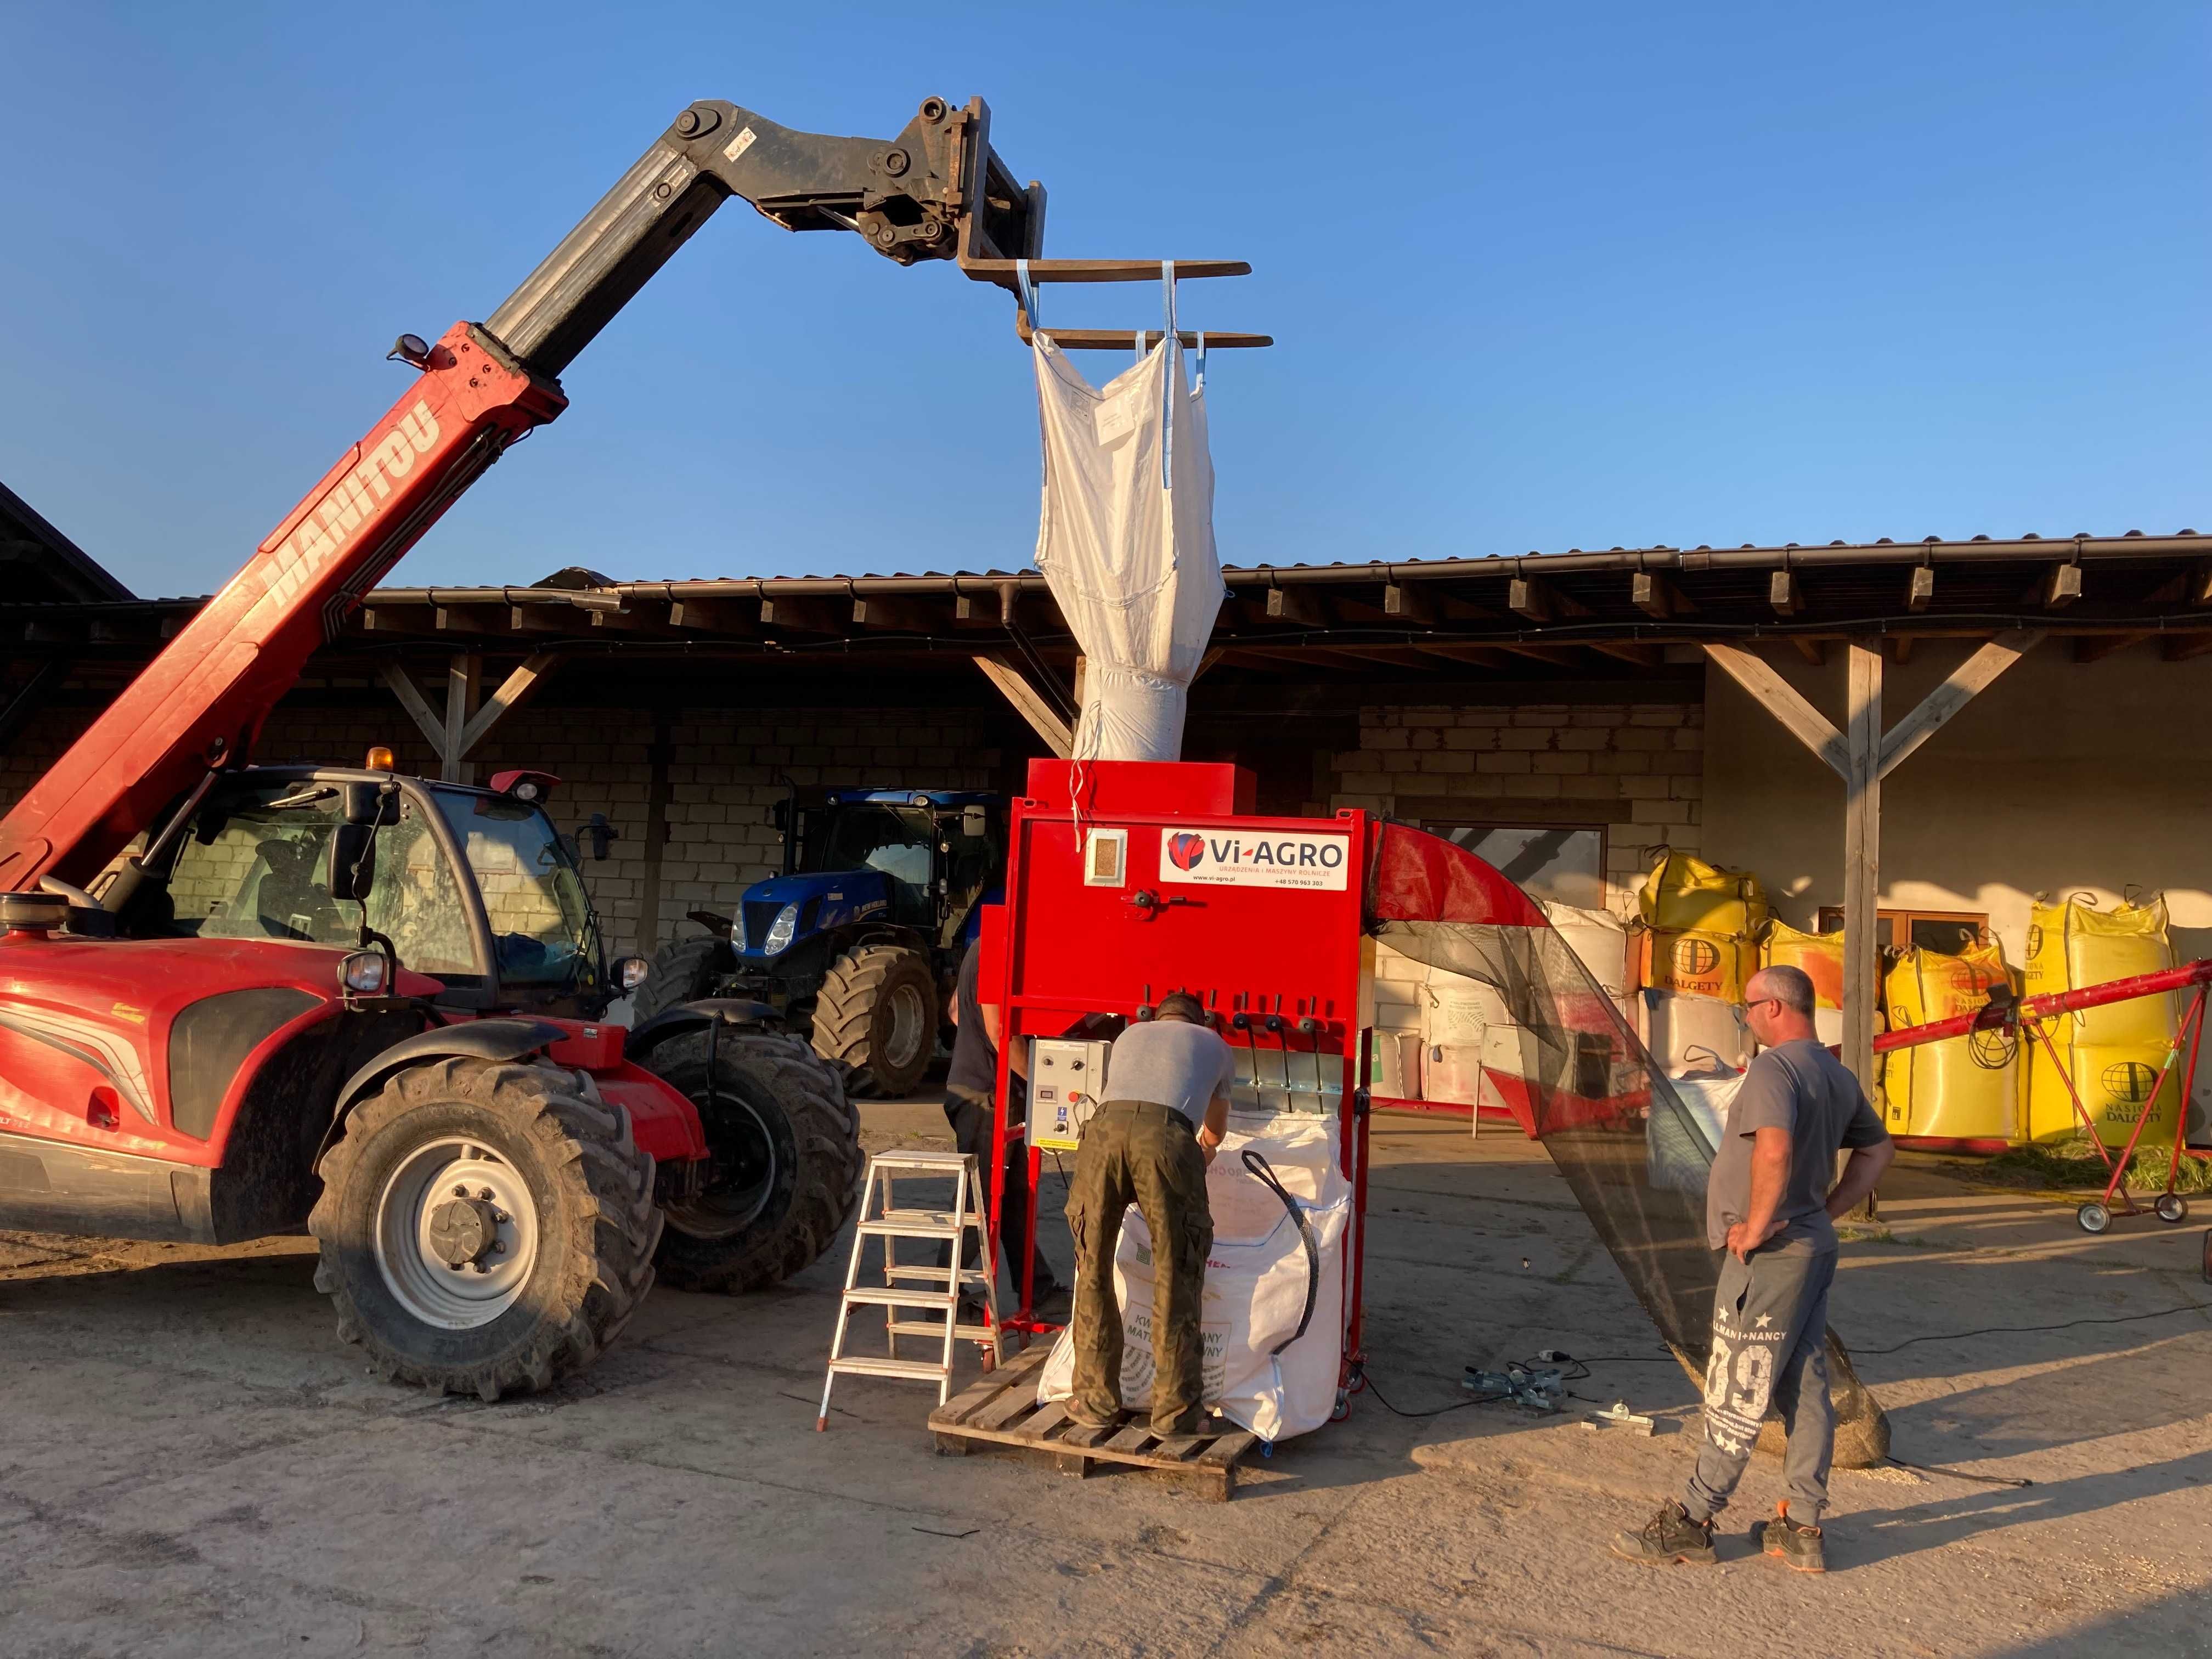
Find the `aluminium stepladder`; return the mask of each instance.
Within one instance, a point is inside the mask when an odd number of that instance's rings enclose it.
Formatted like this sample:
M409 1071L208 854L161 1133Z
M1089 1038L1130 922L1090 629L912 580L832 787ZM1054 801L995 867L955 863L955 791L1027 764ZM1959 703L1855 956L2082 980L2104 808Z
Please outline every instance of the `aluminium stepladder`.
M937 1382L940 1407L948 1400L957 1343L967 1340L984 1347L987 1370L1003 1361L1003 1331L997 1304L995 1263L982 1210L976 1159L968 1153L909 1150L872 1155L829 1359L816 1428L826 1431L831 1392L838 1375L864 1375ZM889 1356L848 1355L844 1352L850 1316L859 1307L884 1308ZM950 1209L900 1207L894 1185L898 1178L953 1182L952 1204ZM948 1254L950 1267L899 1261L896 1241L928 1241ZM866 1242L871 1237L882 1239L884 1284L881 1288L858 1284ZM929 1361L900 1358L896 1350L900 1337L926 1337L942 1346L939 1358ZM961 1324L958 1307L963 1289L979 1292L987 1313L984 1325ZM963 1244L972 1229L981 1267L963 1266ZM902 1311L935 1317L902 1318Z

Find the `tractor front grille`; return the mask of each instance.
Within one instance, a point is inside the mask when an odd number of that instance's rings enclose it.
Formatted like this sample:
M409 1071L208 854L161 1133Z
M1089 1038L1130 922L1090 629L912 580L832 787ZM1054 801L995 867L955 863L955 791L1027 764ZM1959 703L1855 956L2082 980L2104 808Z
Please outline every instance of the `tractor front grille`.
M763 901L746 901L742 905L745 945L757 950L763 945L775 917L783 907L781 902Z

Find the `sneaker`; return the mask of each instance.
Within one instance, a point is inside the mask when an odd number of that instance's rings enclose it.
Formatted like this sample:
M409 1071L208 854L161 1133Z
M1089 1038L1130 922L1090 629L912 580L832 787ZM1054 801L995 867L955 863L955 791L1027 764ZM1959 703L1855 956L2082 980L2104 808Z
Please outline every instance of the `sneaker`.
M1754 1523L1752 1532L1753 1547L1764 1553L1780 1557L1795 1571L1825 1572L1824 1535L1820 1527L1801 1523L1788 1517L1786 1502L1778 1504L1775 1518Z
M1711 1522L1692 1522L1680 1502L1669 1501L1640 1530L1616 1533L1610 1547L1615 1554L1630 1560L1651 1565L1689 1564L1712 1565L1717 1561Z
M1065 1323L1072 1310L1072 1292L1068 1287L1055 1282L1039 1284L1035 1290L1032 1310L1033 1316L1044 1321Z

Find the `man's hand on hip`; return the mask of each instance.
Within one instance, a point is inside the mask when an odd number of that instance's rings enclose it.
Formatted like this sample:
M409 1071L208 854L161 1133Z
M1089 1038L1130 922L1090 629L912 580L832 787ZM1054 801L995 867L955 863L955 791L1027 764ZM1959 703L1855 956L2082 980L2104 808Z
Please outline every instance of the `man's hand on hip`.
M1763 1231L1754 1235L1748 1223L1740 1222L1731 1226L1726 1236L1725 1248L1740 1260L1747 1261L1748 1255L1784 1230L1784 1223L1778 1218L1769 1222Z

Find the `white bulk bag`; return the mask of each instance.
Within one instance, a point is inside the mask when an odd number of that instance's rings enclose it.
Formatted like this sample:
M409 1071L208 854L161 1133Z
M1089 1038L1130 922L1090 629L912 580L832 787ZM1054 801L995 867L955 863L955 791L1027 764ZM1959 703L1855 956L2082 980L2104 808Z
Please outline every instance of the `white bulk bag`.
M1203 1401L1231 1419L1270 1442L1310 1431L1328 1420L1334 1410L1344 1332L1345 1248L1352 1207L1349 1186L1340 1169L1336 1121L1309 1115L1285 1114L1273 1117L1235 1116L1208 1175L1208 1196L1216 1229L1202 1296ZM1133 1206L1126 1212L1115 1255L1115 1281L1125 1331L1121 1395L1127 1409L1148 1412L1154 1372L1151 1323L1154 1271L1149 1230ZM1038 1401L1066 1400L1073 1391L1073 1331L1063 1329L1040 1374ZM1279 1197L1244 1167L1240 1154L1248 1146L1265 1157L1312 1231L1319 1257L1318 1277L1312 1273L1303 1232Z
M1082 708L1073 739L1075 759L1178 760L1189 684L1205 653L1225 592L1212 528L1213 477L1208 447L1202 370L1195 389L1186 386L1182 345L1174 328L1170 279L1167 329L1161 343L1102 388L1093 388L1042 329L1031 334L1043 441L1042 503L1036 562L1087 660Z

